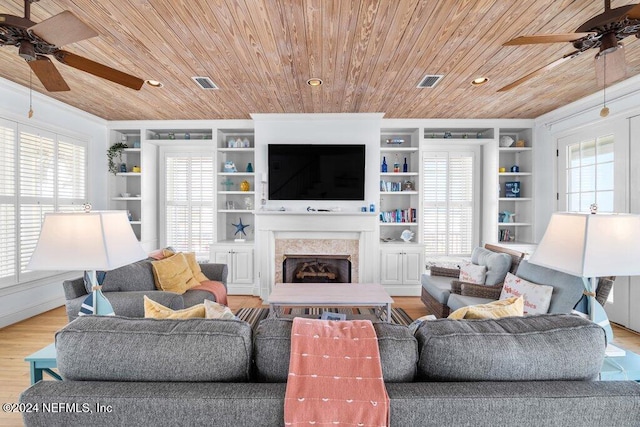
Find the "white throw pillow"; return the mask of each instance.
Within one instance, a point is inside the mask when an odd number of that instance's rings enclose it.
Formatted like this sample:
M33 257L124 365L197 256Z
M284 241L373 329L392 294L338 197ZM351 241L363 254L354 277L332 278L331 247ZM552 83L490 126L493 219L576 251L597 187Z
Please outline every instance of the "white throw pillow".
M546 285L541 285L533 283L507 272L501 293L500 300L506 299L513 296L517 297L524 296L524 314L540 314L547 313L549 308L554 287Z
M461 266L460 269L459 280L463 282L484 285L486 276L487 270L486 266L478 265L469 263Z
M236 317L233 313L229 307L220 304L209 300L204 300L205 318L210 319L236 319Z

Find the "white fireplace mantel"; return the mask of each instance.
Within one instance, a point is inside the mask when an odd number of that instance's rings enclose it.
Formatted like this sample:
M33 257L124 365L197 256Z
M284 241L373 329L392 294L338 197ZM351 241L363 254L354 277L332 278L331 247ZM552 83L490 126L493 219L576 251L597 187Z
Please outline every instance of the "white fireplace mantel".
M256 211L256 263L260 288L260 297L266 300L275 281L275 239L357 239L359 243L359 282L364 283L376 282L379 277L379 237L378 217L375 213L351 212L336 212Z

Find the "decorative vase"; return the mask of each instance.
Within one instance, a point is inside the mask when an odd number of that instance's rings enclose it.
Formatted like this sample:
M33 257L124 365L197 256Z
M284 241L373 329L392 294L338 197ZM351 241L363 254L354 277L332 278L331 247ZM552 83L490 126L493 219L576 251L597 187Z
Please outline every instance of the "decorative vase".
M251 162L250 161L247 165L246 170L246 172L250 173L254 172L254 170Z
M240 184L240 190L245 192L250 191L250 185L248 181L247 180L243 180Z

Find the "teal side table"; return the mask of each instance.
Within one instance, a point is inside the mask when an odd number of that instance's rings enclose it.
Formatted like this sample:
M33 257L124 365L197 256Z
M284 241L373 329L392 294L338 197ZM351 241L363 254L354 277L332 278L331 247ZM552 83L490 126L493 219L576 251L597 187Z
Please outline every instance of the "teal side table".
M43 379L43 373L46 373L56 380L62 380L62 378L50 368L55 368L57 365L55 343L49 345L26 357L25 361L29 362L30 366L30 371L31 383L32 385Z
M640 355L627 350L625 356L615 357L605 357L600 374L600 380L612 380L619 381L630 380L640 382Z

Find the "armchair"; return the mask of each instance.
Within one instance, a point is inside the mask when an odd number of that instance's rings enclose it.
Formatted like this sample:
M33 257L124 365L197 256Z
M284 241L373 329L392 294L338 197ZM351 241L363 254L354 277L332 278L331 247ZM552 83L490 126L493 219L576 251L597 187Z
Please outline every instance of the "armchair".
M429 274L424 274L421 279L422 286L421 299L427 308L429 313L439 317L447 317L451 311L448 302L451 294L461 294L463 286L472 285L458 280L460 270L456 269L437 267L432 267ZM524 257L524 253L495 245L487 244L482 248L477 248L472 255L472 263L483 265L497 261L488 259L495 253L505 254L511 257L509 271L513 273L517 270L520 262ZM496 291L499 296L506 271L503 257L492 257L497 259L498 263L502 263L502 269L496 269L492 274L492 279L495 284L489 285L476 285L481 291L490 292L492 296Z
M525 260L520 263L517 274L521 278L537 284L550 286L554 287L548 313L568 313L575 309L582 312L586 312L586 299L583 295L584 286L581 278L530 263ZM447 303L450 311L454 311L465 306L481 304L485 304L499 299L503 283L492 287L463 283L460 287L460 294L451 294ZM596 292L596 299L604 305L616 277L601 277Z

